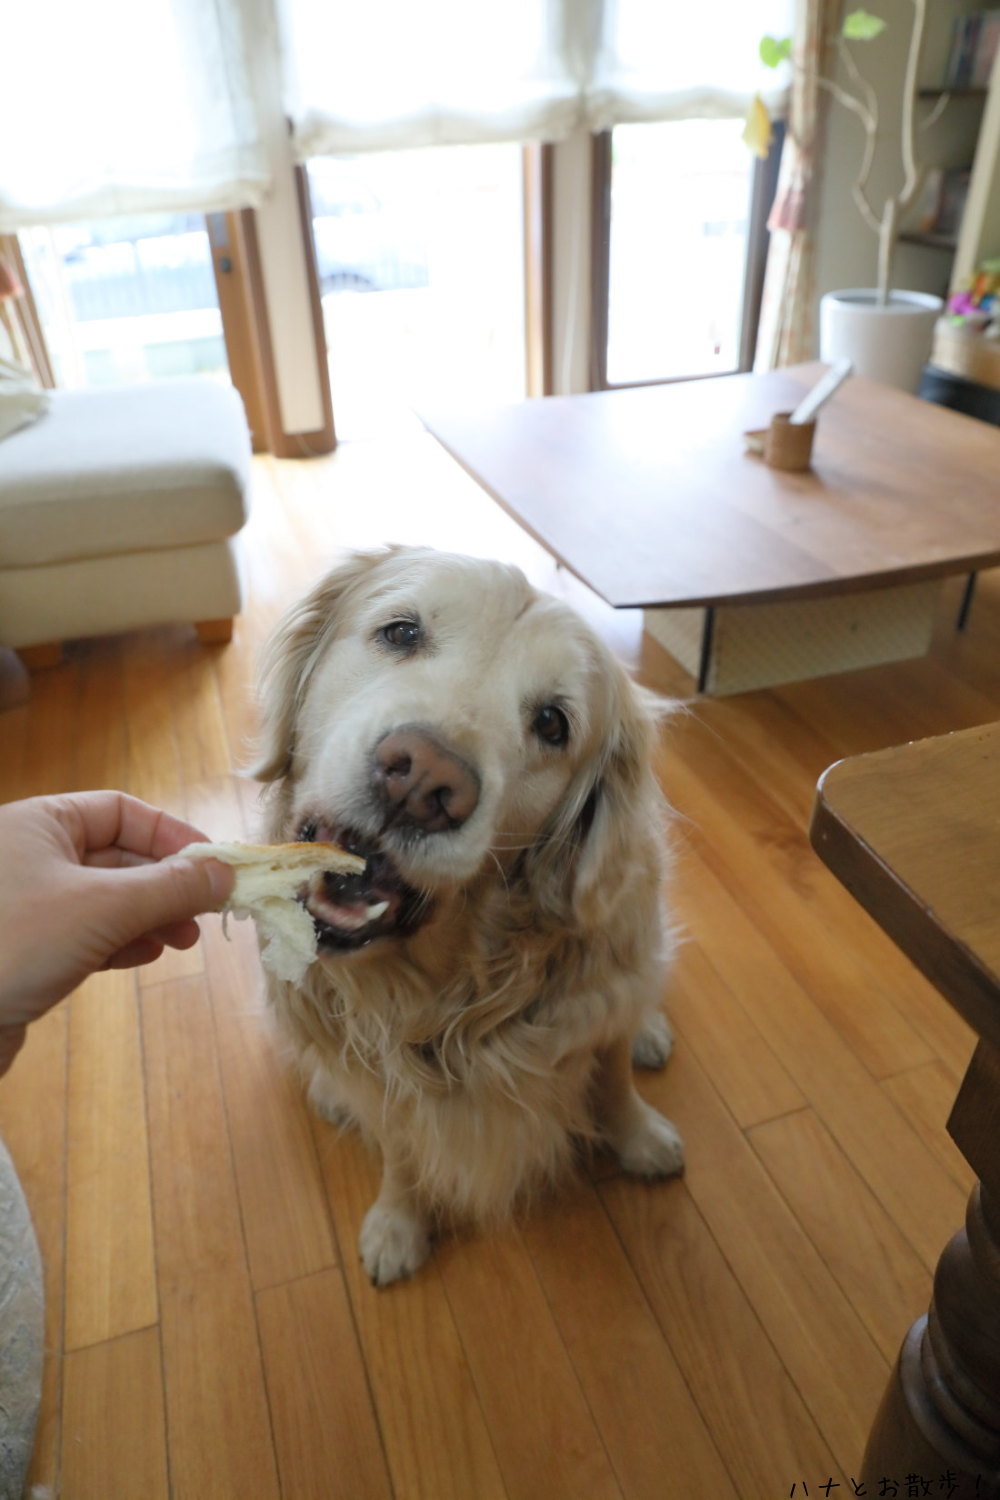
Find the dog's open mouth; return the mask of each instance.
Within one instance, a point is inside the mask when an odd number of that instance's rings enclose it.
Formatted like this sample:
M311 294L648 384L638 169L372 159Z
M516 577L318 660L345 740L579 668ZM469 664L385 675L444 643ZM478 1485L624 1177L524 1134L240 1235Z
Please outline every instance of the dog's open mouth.
M319 945L331 949L358 949L382 937L411 934L430 913L430 898L406 884L389 855L352 829L335 826L316 820L309 820L300 827L296 837L301 841L331 841L366 861L364 872L357 874L324 873L313 876L302 899L315 924Z

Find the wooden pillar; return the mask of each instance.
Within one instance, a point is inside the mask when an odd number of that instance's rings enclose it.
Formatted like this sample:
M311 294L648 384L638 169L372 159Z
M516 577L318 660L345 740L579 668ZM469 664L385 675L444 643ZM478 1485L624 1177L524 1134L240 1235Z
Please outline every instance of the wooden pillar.
M883 1482L892 1479L901 1495L923 1491L906 1489L907 1476L931 1482L930 1494L951 1495L956 1500L997 1500L1000 1495L1000 1050L981 1040L967 1072L949 1122L949 1131L980 1179L970 1197L965 1225L947 1245L936 1268L931 1310L910 1328L871 1431L861 1470L869 1495L889 1494Z

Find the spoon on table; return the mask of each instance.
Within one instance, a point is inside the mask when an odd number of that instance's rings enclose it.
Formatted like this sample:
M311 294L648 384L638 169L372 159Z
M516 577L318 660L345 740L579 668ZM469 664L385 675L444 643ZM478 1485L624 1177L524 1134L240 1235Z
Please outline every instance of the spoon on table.
M833 365L806 395L788 418L788 425L803 425L813 420L821 408L835 393L843 382L853 372L853 362L845 357ZM744 441L749 452L759 455L763 454L768 427L744 432Z
M815 386L811 389L791 414L789 421L789 425L801 425L813 420L821 408L835 393L843 382L853 372L853 362L848 358L843 358L831 367Z

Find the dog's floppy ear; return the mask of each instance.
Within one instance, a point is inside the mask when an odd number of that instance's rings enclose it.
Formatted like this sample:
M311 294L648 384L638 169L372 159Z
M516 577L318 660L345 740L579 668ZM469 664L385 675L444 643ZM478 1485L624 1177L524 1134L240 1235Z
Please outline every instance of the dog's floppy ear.
M346 602L388 553L358 553L323 577L310 592L284 615L265 644L260 661L259 727L255 757L248 773L265 782L277 781L289 773L294 752L297 720L309 681L324 649L335 636Z
M589 928L600 927L625 890L651 840L661 839L663 802L652 767L657 726L670 707L634 684L616 663L616 704L610 716L605 740L596 759L574 783L525 860L525 871L537 902L545 909L574 925Z

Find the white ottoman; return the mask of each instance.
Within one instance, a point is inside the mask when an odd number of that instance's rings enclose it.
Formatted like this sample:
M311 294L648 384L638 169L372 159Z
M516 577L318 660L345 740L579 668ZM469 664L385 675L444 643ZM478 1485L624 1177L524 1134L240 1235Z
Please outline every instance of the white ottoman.
M227 640L242 600L234 539L246 520L251 442L241 401L233 388L208 381L181 380L154 385L52 393L50 409L38 421L0 441L0 645L17 648L31 665L57 658L59 641L169 623L192 622L205 640Z

